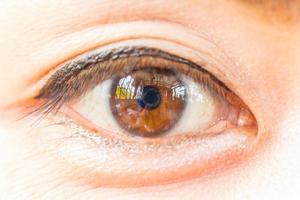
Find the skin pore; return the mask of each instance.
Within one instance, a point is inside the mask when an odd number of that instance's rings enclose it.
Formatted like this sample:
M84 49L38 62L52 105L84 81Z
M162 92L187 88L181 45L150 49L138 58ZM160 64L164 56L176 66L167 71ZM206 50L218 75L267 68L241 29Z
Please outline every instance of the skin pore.
M68 0L64 1L52 0L31 1L5 0L0 2L0 97L0 199L160 199L221 199L280 199L298 197L296 193L299 189L300 160L299 155L300 135L300 94L298 86L300 85L300 33L297 9L299 1L288 1L290 4L271 4L275 1L187 0L178 1L172 0L160 0L146 1L130 0L126 1L118 0ZM236 165L227 166L218 173L205 174L201 177L173 184L134 188L120 188L100 187L93 183L97 181L78 170L66 164L62 159L45 148L52 138L52 134L60 136L60 132L52 131L50 127L32 127L32 118L22 118L24 106L37 93L51 73L63 63L89 51L117 42L146 44L155 46L195 61L199 61L203 51L214 58L215 65L207 66L208 70L223 81L241 97L251 110L256 118L259 130L259 141L249 156L238 160Z

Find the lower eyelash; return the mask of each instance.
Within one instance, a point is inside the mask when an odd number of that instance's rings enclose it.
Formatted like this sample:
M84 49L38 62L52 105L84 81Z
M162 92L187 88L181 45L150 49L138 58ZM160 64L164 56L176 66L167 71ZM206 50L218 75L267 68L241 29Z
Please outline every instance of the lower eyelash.
M156 149L161 145L169 145L178 147L178 145L185 144L190 144L202 138L214 137L220 134L227 129L235 127L235 125L233 125L228 122L224 121L224 123L220 122L219 123L218 127L214 126L202 133L188 133L184 135L180 136L165 137L155 138L145 140L145 138L141 138L132 136L128 137L123 137L115 133L113 137L111 135L114 133L105 134L101 133L100 135L97 131L90 130L81 126L76 122L64 113L56 113L58 114L48 116L48 118L51 122L49 126L60 126L69 128L71 131L70 137L80 137L87 138L92 140L99 145L104 143L114 145L122 141L127 144L134 143L134 144L139 143L145 146L149 146L156 147ZM216 127L219 131L215 131ZM109 131L103 130L105 132Z

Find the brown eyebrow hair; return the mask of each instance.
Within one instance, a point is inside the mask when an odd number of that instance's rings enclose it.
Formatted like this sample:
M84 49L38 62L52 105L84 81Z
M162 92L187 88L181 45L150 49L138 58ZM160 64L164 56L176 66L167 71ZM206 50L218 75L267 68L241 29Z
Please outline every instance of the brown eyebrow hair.
M263 13L262 14L270 19L270 18L278 20L288 22L286 21L292 22L299 21L300 17L300 1L298 0L236 0L248 6L251 6Z

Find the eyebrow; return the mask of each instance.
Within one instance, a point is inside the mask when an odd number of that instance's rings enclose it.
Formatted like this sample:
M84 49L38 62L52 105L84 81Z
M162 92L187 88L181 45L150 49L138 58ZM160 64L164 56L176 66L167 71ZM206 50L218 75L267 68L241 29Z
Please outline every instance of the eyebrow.
M300 1L298 0L235 0L239 2L240 2L248 7L251 6L258 10L259 11L270 19L270 18L283 21L298 21L300 17Z

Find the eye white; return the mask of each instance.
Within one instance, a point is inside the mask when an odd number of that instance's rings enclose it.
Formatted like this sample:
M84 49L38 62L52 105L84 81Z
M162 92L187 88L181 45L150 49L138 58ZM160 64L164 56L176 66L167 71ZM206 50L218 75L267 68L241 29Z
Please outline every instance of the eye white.
M183 76L182 79L183 82L186 87L186 92L187 96L186 99L186 106L184 111L180 119L173 128L169 132L168 134L178 134L190 132L199 132L204 130L208 128L212 124L214 120L217 107L216 97L214 97L212 92L202 85L194 81L190 78L186 76Z
M166 133L167 135L182 134L190 132L199 132L209 128L216 119L216 113L219 105L218 101L220 100L214 93L202 85L194 81L190 78L186 76L181 76L182 80L186 88L186 104L185 108L179 121L175 124L173 128ZM111 111L110 106L110 95L111 91L112 79L110 79L105 81L98 85L83 97L74 107L74 109L91 122L98 127L113 133L122 133L126 132L121 128L115 120Z
M93 124L102 129L107 130L111 132L117 133L118 132L124 132L119 126L115 120L111 111L110 106L110 93L112 83L112 79L109 79L99 84L89 92L75 105L74 109L78 112L85 118L91 121Z

